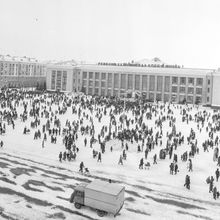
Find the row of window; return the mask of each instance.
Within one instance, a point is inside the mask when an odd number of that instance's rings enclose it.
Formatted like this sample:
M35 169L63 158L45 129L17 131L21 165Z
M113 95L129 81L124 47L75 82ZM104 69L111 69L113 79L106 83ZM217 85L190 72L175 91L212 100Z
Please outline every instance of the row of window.
M155 101L153 100L168 102L168 101L177 102L184 102L184 101L189 103L193 103L194 100L192 95L184 96L186 95L180 95L178 100L178 96L174 94L170 95L171 94L164 94L162 100L162 94L160 93L155 94L153 93L149 93L148 99L152 101ZM93 94L93 88L89 88L88 90L88 94L91 95L96 94L94 95L99 95L106 96L104 95L113 96L111 95L117 96L119 95L119 91L119 90L115 89L113 90L113 94L111 89L108 89L106 92L105 89L101 89L100 95L99 93L99 89L97 88L96 87ZM200 96L196 96L195 98L195 102L200 103L202 102L202 97ZM145 95L147 99L147 94L145 94ZM120 91L122 94L123 92L124 91Z
M87 79L83 79L82 85L83 87L87 87L87 81L88 83L88 87L92 87L94 86L95 88L101 86L101 88L105 88L107 85L107 89L112 87L112 80L105 82L107 81L94 81L90 78L88 82ZM132 90L133 88L133 78L130 77L133 75L129 76L128 74L127 89L126 86L125 74L122 74L121 77L120 89L125 89ZM176 86L172 86L171 88L171 92L174 93L178 93L178 87L179 89L179 93L185 93L194 94L194 87L190 86L188 88L181 86L180 87ZM162 92L163 86L163 81L162 77L158 77L157 81L156 90L156 91L161 92ZM164 87L164 91L166 92L170 92L170 81L169 77L165 77ZM135 90L140 90L141 86L140 85L140 76L136 74L135 78L135 82L134 86ZM142 91L147 91L148 86L147 81L147 76L142 76ZM149 92L150 91L155 91L155 78L150 76ZM118 77L114 77L114 88L119 88L119 82ZM202 94L202 89L201 87L197 87L196 89L195 87L196 94Z
M189 94L194 94L194 88L192 87L188 87L187 92ZM186 93L186 87L179 87L179 93ZM178 87L176 86L172 86L172 93L177 93L178 91ZM202 95L202 88L196 88L196 94Z
M93 94L99 95L99 91L102 96L108 95L112 95L112 90L111 88L105 89L105 87L104 87L99 90L99 87L95 87L94 89L94 93L93 92L93 88L91 85L88 89L88 93L89 95L93 95ZM194 92L194 88L190 88L192 87L188 88L188 93L187 93L190 97L190 94L193 98ZM202 92L202 88L196 88L196 96L200 96L201 98ZM185 96L186 92L185 87L184 87L179 87L182 88L182 92L181 90L180 93L179 97ZM115 89L114 87L113 92L113 94L116 95L118 95L119 91L119 89ZM126 90L121 88L120 91L120 93L121 95L125 93ZM172 87L172 93L177 93L177 90L173 90L174 88L178 88L176 87ZM83 85L84 91L86 91L86 87L87 86ZM173 95L177 97L177 94L171 94ZM163 94L161 93L157 93L161 95ZM183 93L183 88L184 88L184 92ZM153 94L155 93L151 93L149 94ZM117 94L114 93L117 92Z
M0 62L0 73L6 75L45 75L44 72L45 71L44 67L40 65L22 64L16 64L6 63Z
M186 85L187 79L189 85L195 85L196 82L196 86L202 86L203 84L203 78L183 77L178 77L172 76L174 77L171 77L172 81L170 82L173 84L178 84L178 81L180 85ZM112 81L113 74L112 73L108 73L102 72L103 73L95 72L95 74L92 72L83 72L83 80L86 80L88 75L89 80L93 80L93 76L95 79L96 80L108 80ZM122 84L121 87L125 87L126 79L127 76L128 84L128 89L132 89L134 79L133 78L134 76L135 80L135 86L137 86L138 87L140 83L140 75L126 74L120 74L121 75L121 80ZM163 79L163 77L161 76L157 76L157 84L159 88L162 83ZM150 80L150 84L155 83L155 80L156 76L151 75L149 76ZM114 76L114 80L115 82L119 82L119 74L117 73L115 73ZM148 76L147 75L143 75L142 78L143 81L146 81L142 84L147 84L147 80ZM165 77L165 81L170 81L170 77L171 76L166 76L168 77ZM210 84L210 80L208 80L208 84Z

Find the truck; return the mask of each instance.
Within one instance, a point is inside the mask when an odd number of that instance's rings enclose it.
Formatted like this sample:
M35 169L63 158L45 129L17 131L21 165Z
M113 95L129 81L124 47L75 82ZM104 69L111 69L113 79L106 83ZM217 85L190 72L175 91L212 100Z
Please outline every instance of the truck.
M113 214L115 218L122 208L124 203L124 197L125 187L115 183L113 183L110 181L104 181L96 179L90 183L81 183L75 187L74 191L71 196L70 199L70 203L74 203L75 208L79 209L83 206L87 206L91 208L96 209L98 216L102 217L106 215L108 213Z

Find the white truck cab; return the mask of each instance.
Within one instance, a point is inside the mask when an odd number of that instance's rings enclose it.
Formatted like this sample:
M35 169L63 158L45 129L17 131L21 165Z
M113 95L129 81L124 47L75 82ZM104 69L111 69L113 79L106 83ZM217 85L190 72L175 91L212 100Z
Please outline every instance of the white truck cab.
M71 196L70 201L70 202L74 204L77 209L79 209L83 206L87 206L96 209L99 216L102 217L108 213L110 213L114 215L114 217L119 213L123 206L124 202L124 195L125 187L119 185L115 183L110 183L106 181L96 180L92 181L94 182L88 183L82 183L75 187L75 189Z

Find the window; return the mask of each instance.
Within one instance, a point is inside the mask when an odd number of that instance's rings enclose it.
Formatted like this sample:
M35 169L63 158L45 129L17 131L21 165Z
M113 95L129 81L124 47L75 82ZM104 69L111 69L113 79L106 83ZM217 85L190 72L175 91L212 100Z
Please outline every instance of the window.
M177 86L172 86L172 93L177 93Z
M95 81L95 87L99 87L99 81Z
M135 90L140 90L140 75L135 75Z
M76 196L82 197L83 195L84 194L80 191L76 191Z
M210 92L210 88L208 88L208 94Z
M186 102L186 98L185 95L180 95L179 98L179 103L185 103Z
M105 89L101 89L101 96L105 96Z
M107 95L110 96L112 95L112 90L110 89L107 90Z
M105 82L101 82L101 87L105 87Z
M91 79L89 82L89 86L92 87L93 85L93 81Z
M172 84L178 84L178 77L172 77Z
M102 73L101 76L101 80L105 80L106 78L106 73Z
M170 98L169 94L164 94L164 102L169 102Z
M186 78L184 77L180 77L180 83L181 85L185 85L186 83Z
M115 74L114 75L114 88L119 88L119 74L117 73Z
M111 88L112 86L112 73L108 73L108 88Z
M193 103L193 96L187 96L187 102L189 103Z
M163 80L162 76L158 76L157 79L157 91L162 91L162 88Z
M61 89L61 82L62 72L61 71L57 71L57 78L56 85L56 89L59 90Z
M188 90L188 94L193 94L194 92L194 88L189 87Z
M194 85L194 78L190 78L192 77L188 78L188 84L193 85Z
M202 86L203 82L203 78L197 78L196 81L196 85L198 86Z
M93 79L93 72L89 72L89 79Z
M162 100L162 96L161 93L157 93L156 95L156 99L157 101L161 101Z
M62 90L65 91L66 91L67 81L67 71L63 71L63 75L62 86Z
M113 95L116 96L118 95L118 90L114 89L113 91Z
M83 80L83 81L82 85L86 87L87 85L87 80Z
M127 85L128 89L131 89L132 91L133 87L133 75L129 74L128 75L128 87Z
M125 97L126 96L125 91L126 90L120 90L120 97Z
M149 90L152 91L156 90L155 89L155 76L152 76L151 74L150 79Z
M120 84L121 89L126 89L126 75L125 74L121 74L121 86Z
M142 79L142 89L143 91L147 91L147 76L144 76L143 74Z
M164 91L166 92L170 92L170 77L169 76L165 76L165 86Z
M88 89L88 94L91 95L92 95L93 91L93 89L91 88Z
M202 88L196 88L196 93L197 95L201 95L202 93Z
M83 72L83 79L86 79L87 77L87 72Z
M175 95L173 94L171 98L172 103L173 102L177 102L177 95Z
M99 95L99 89L97 88L95 88L95 95Z
M99 72L95 72L95 79L98 80L99 80Z
M210 85L210 79L208 79L208 85Z
M209 97L207 97L207 102L209 102Z
M51 89L54 90L55 90L55 86L56 76L56 71L54 70L52 70L51 84Z
M181 93L185 93L186 92L186 88L184 87L180 87L179 92Z
M201 96L196 96L196 102L195 100L196 104L197 104L201 103L202 99Z
M154 101L154 93L149 93L149 99L150 101Z

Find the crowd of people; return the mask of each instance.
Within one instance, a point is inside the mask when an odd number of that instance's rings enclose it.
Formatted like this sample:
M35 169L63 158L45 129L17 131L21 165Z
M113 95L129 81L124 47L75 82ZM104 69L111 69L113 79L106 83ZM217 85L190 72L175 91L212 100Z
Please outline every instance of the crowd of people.
M31 117L30 126L24 125L23 135L27 135L34 129L33 141L38 140L42 140L42 148L46 148L46 144L49 139L52 144L56 144L58 139L62 138L63 148L57 153L59 162L72 161L76 161L79 151L83 151L83 147L91 148L91 157L99 163L102 163L105 154L119 149L118 165L123 166L126 162L129 150L135 146L134 154L142 155L136 169L149 169L153 166L157 166L160 160L169 160L170 164L167 169L170 175L176 175L180 172L179 163L186 163L187 174L183 184L189 191L191 183L190 176L194 172L193 163L194 158L203 153L213 152L213 161L216 165L216 170L205 180L209 186L209 192L213 194L214 199L219 199L219 192L216 184L219 178L219 169L220 163L219 144L220 140L218 134L220 130L220 113L217 111L210 112L203 108L202 110L197 106L181 105L177 105L170 103L148 103L141 99L129 101L115 97L104 97L80 95L69 96L61 93L43 93L39 94L32 92L21 90L6 89L1 92L0 99L1 103L0 108L0 135L7 135L7 126L11 126L15 129L15 120L19 120L19 116L17 107L22 107L22 112L20 115L20 121L25 122ZM179 111L182 122L186 125L192 123L196 126L190 129L188 135L184 135L177 123L177 117L174 113L173 108ZM75 120L67 119L63 125L60 119L60 115L65 115L69 108L71 110L71 114L75 116ZM198 145L199 134L205 130L209 137L200 145ZM80 161L79 172L89 174L89 168L84 165L86 161ZM76 142L79 138L83 138L84 146L77 146ZM177 154L179 149L186 149L181 155ZM101 129L96 129L95 120L99 123ZM108 150L106 146L114 141L116 145L111 144ZM42 118L46 118L46 123L42 123ZM103 124L103 118L109 118ZM59 107L54 110L53 105ZM0 146L3 147L3 141L1 141ZM148 122L154 123L151 127ZM169 129L164 129L167 124ZM197 109L195 114L193 109Z

